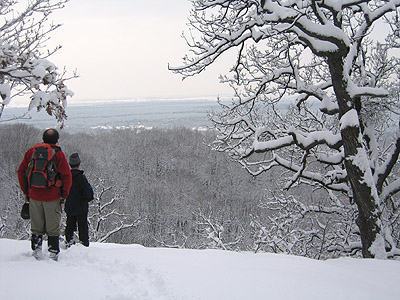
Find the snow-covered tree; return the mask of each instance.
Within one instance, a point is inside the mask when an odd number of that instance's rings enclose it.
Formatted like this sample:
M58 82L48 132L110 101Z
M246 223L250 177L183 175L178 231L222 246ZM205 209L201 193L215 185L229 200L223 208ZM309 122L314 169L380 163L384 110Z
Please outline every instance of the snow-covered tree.
M207 214L200 209L194 213L196 220L197 229L196 230L200 238L200 243L199 248L201 249L205 248L208 249L212 248L217 249L230 250L234 250L236 245L239 244L242 238L242 231L241 229L235 237L234 235L235 240L228 240L227 235L227 231L222 222L217 220L210 206ZM232 221L226 220L227 226Z
M95 193L94 199L90 205L88 218L89 222L90 239L97 242L105 242L110 239L110 237L126 229L136 228L141 221L138 219L134 219L132 215L127 213L121 212L121 208L116 205L117 202L123 202L119 195L112 192L113 186L106 186L104 180L98 177L98 181L94 182L93 186Z
M0 151L1 155L0 160L0 237L20 239L29 236L29 222L23 220L20 216L20 212L23 202L23 196L18 183L17 173L16 171L26 150L33 145L35 141L40 140L41 132L36 128L23 124L16 124L12 125L0 125Z
M356 212L351 206L344 207L340 202L336 202L331 201L326 204L322 204L328 201L308 201L313 203L307 204L298 200L292 195L286 195L270 191L271 196L267 199L259 204L260 210L265 212L266 217L258 215L254 215L250 224L253 230L253 234L255 249L257 251L265 249L277 253L285 253L309 257L319 259L325 259L329 257L335 257L345 254L355 255L361 247L354 229Z
M22 1L16 0L6 0L0 2L0 96L0 119L4 109L14 97L21 97L25 96L30 98L29 109L45 109L48 114L53 116L62 124L66 117L65 110L67 97L74 94L68 89L64 81L77 76L75 74L68 78L64 69L60 71L48 58L61 47L46 51L46 44L50 34L61 25L50 23L49 17L52 12L63 7L70 0L26 0Z
M341 193L357 208L358 215L356 220L361 240L363 257L384 258L399 254L398 243L392 233L398 222L399 202L394 196L400 189L400 179L395 171L400 149L400 136L398 124L399 104L398 96L399 60L392 51L400 46L399 0L240 0L191 0L193 4L189 25L192 30L185 37L191 51L190 55L185 56L183 65L169 68L185 78L202 72L222 55L226 53L232 54L231 49L237 49L237 57L230 76L221 76L221 81L231 85L235 94L231 103L221 103L222 111L213 115L212 120L219 133L215 146L218 150L227 152L255 176L279 166L293 173L285 188L304 182L325 188L331 195ZM286 115L284 109L289 104L297 109Z

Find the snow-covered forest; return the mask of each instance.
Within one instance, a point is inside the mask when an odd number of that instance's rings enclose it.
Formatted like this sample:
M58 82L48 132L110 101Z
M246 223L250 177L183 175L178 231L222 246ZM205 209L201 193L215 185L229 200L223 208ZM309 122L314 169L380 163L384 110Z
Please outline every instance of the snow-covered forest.
M276 234L276 239L290 239L278 234L279 226L278 222L268 230L261 224L274 208L269 209L265 203L268 197L274 198L274 205L288 205L276 201L289 201L293 208L301 213L301 209L296 202L281 198L277 184L278 176L273 175L262 178L252 178L245 170L222 154L211 150L209 144L215 136L210 132L195 131L183 128L175 129L129 130L113 130L99 131L95 134L62 134L60 144L67 155L74 152L79 152L83 161L82 166L95 191L95 200L91 203L89 216L91 241L126 243L136 243L148 246L157 246L200 249L211 248L238 250L263 250L280 252L288 250L282 241L267 241L263 234ZM29 223L19 218L19 211L22 200L16 177L16 170L26 150L32 145L40 140L41 133L39 129L22 124L0 126L0 139L10 141L0 145L3 156L1 168L0 210L1 212L0 237L23 239L29 238ZM323 243L316 248L316 252L310 249L315 247L312 235L303 240L310 227L306 229L298 238L294 232L290 238L293 249L289 251L300 255L305 254L314 257L329 256ZM295 230L297 225L305 220L292 220L290 225L287 219L288 230Z
M106 130L90 134L78 133L74 134L62 133L60 144L67 156L74 152L79 152L83 161L82 166L95 191L95 200L91 202L89 215L90 227L90 237L91 241L136 244L147 246L202 249L221 249L225 250L286 253L319 259L350 255L361 256L360 251L347 251L346 245L357 242L358 238L354 225L356 212L350 204L344 207L333 206L327 194L320 190L302 186L293 187L289 192L283 192L282 186L287 175L283 168L279 168L269 175L253 177L238 164L223 154L212 150L209 145L216 137L211 131L197 131L184 128L170 129L132 130ZM18 239L29 239L29 222L22 220L19 215L22 199L18 185L16 170L26 150L41 139L41 131L34 127L22 124L0 126L0 139L10 141L1 145L1 153L5 154L1 164L0 199L0 237ZM393 229L398 233L398 222L394 222Z

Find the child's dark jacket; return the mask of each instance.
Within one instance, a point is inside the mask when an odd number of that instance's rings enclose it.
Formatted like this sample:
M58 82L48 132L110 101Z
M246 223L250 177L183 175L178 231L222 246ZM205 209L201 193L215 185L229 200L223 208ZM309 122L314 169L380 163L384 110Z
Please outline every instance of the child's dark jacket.
M72 185L68 196L66 201L65 208L65 212L70 215L76 216L86 214L88 213L88 204L93 198L93 190L86 178L83 171L74 169L71 170L72 176Z

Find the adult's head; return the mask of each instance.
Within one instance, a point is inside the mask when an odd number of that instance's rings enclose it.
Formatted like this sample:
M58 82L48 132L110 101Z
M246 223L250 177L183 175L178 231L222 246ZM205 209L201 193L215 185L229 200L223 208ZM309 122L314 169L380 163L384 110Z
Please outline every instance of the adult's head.
M57 144L59 138L59 134L57 130L52 128L51 129L47 129L43 134L43 142L46 143L53 144Z

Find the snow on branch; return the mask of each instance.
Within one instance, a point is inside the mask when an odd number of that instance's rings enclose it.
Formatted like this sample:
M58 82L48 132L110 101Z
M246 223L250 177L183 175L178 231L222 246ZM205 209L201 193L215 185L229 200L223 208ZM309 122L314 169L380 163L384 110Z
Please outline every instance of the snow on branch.
M331 176L334 174L329 172L326 177L319 173L302 170L302 167L295 164L291 161L284 159L278 155L274 155L274 160L277 164L297 174L297 173L301 172L301 177L312 181L318 183L329 190L337 191L345 193L350 195L350 190L349 186L345 183L340 183L342 182L341 178L345 178L347 174L339 173L335 173L341 177Z
M387 155L387 158L376 171L374 175L377 185L378 191L382 190L384 182L386 181L389 175L392 171L394 167L398 160L400 153L400 134L393 146L393 148L391 152ZM388 195L392 195L395 193L391 192L390 191L389 193L387 188L385 188L386 192L385 192L380 196L384 199L386 199ZM396 187L392 190L396 192Z
M342 116L340 120L340 130L342 131L349 127L358 127L360 126L358 114L356 110L355 109L351 109Z
M383 97L387 97L389 94L387 90L383 88L363 87L356 86L353 81L349 80L348 89L349 95L353 98L362 96Z
M264 141L262 142L255 139L253 144L253 148L255 152L259 153L261 152L265 152L282 148L287 146L292 145L295 143L294 137L289 135L283 137L268 141Z
M288 133L292 136L294 140L296 145L305 150L309 150L317 145L321 145L322 144L326 145L330 148L338 150L342 145L341 134L333 134L328 131L315 131L308 133L300 132L292 127L288 129Z
M396 180L384 187L380 196L382 201L385 201L390 197L399 192L400 192L400 179L398 179Z
M49 23L49 14L56 10L62 9L69 0L36 0L28 2L26 6L18 5L18 1L1 1L0 6L0 14L3 18L0 27L1 38L0 43L0 95L0 117L5 106L9 104L12 98L19 96L29 96L31 100L29 104L29 111L35 107L38 111L44 109L48 114L53 116L60 122L62 127L66 117L65 110L67 103L67 98L73 96L73 92L67 88L66 81L77 77L76 71L68 77L65 70L59 68L49 61L48 57L61 48L61 46L42 52L52 32L59 28L60 24Z
M236 240L232 241L226 241L225 236L225 230L224 226L213 217L213 213L210 208L210 213L206 214L199 208L198 212L193 213L197 220L197 224L199 228L199 232L205 239L207 245L203 245L203 247L208 248L217 248L225 250L231 250L233 246L234 246L240 242L242 237L240 236L236 237Z
M123 224L121 221L121 224L110 231L108 232L97 241L101 243L102 243L107 241L111 236L125 229L133 228L137 227L140 223L140 220L136 220L132 223L128 224Z

